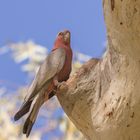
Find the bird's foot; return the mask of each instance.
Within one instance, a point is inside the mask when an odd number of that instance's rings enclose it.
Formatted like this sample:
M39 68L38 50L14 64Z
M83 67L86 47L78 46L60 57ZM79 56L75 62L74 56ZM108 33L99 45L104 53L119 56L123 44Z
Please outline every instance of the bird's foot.
M68 84L67 86L66 82L62 81L64 82L59 83L57 87L58 94L60 92L66 92L68 89Z
M57 81L59 80L54 79L53 82L55 86L55 87L59 87L57 86L61 83Z
M59 81L55 79L53 80L54 84L57 88L58 90L62 85L66 85L66 82L65 81L61 82L57 82Z
M62 91L66 91L68 88L68 86L65 81L61 82L57 82L59 81L55 79L53 81L56 88L56 90L55 92L59 91L57 92Z
M67 86L66 82L62 81L64 82L59 83L61 82L58 83L57 88L59 89L64 87Z

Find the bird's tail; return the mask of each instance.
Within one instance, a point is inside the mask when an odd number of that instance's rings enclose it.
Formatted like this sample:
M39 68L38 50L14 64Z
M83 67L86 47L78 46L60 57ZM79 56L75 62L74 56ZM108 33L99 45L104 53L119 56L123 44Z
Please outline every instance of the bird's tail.
M29 112L32 102L32 100L28 100L30 101L25 102L25 105L24 103L16 114L15 113L14 120L17 121L18 120L27 113Z
M27 113L29 112L31 105L36 95L36 85L34 81L29 88L28 91L28 93L25 98L24 101L23 105L20 107L19 111L15 114L14 119L16 122L18 120Z
M16 114L15 113L14 120L16 121L20 119L22 117L27 113L29 112L31 105L33 101L34 100L28 100L28 101L24 103ZM48 99L52 98L55 94L54 92L51 92L49 95Z
M56 94L52 91L48 94L46 92L44 92L44 89L42 89L35 98L28 100L23 104L19 111L15 114L14 119L15 121L19 119L24 115L30 111L30 113L24 124L23 131L24 135L25 133L27 138L29 136L34 123L35 123L39 110L43 103L47 100L51 98ZM48 98L47 96L48 95Z
M26 136L27 138L30 134L32 128L35 122L40 108L44 102L44 98L41 97L43 96L38 96L35 102L35 104L34 104L30 113L24 124L23 129L23 133L27 135Z

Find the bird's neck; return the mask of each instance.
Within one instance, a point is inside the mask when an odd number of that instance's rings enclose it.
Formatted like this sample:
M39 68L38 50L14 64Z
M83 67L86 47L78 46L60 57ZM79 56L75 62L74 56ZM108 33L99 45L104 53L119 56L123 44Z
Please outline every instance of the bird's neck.
M70 48L70 44L65 44L60 40L56 40L58 41L55 41L54 45L53 50L60 48Z

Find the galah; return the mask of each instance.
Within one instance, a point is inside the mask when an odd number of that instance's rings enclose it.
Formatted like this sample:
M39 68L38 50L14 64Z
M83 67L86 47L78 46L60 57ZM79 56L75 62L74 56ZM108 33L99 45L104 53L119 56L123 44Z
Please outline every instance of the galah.
M23 133L27 135L25 136L28 137L31 131L33 124L34 124L38 114L40 108L43 104L45 102L53 96L55 95L55 92L62 82L66 81L69 77L71 71L72 63L72 50L70 44L70 40L71 34L70 36L70 31L66 30L62 32L59 32L56 38L53 49L52 50L48 56L46 58L43 63L40 67L32 83L29 87L27 93L27 95L24 100L23 104L17 113L15 114L14 119L15 121L19 120L22 116L29 112L30 112L29 115L26 120L23 127Z

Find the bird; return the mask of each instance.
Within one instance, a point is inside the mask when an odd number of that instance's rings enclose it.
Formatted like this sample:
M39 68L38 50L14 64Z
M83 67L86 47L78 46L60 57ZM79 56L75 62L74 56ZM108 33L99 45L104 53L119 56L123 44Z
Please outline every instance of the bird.
M51 51L44 61L40 66L38 71L34 79L29 87L27 91L27 94L22 105L17 113L15 114L14 119L16 121L23 117L26 113L30 113L29 114L24 124L23 129L23 134L25 134L27 138L28 137L36 120L40 107L48 100L55 95L56 91L61 85L64 82L68 80L72 69L72 59L73 53L71 47L71 34L69 30L65 30L58 33L56 38L54 42L54 45Z

